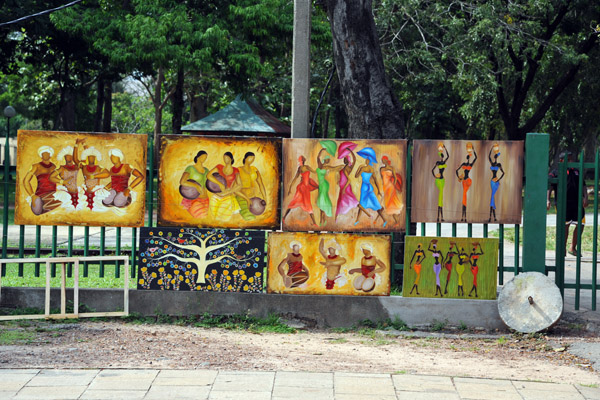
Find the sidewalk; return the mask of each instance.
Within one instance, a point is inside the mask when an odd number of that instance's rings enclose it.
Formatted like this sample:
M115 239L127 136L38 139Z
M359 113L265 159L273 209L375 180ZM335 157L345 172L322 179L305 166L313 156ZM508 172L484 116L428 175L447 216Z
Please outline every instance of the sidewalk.
M109 370L74 370L0 369L0 399L31 399L241 399L245 400L282 399L390 400L449 399L531 400L536 399L600 399L600 388L566 384L521 381L481 379L422 375L386 374L279 372L260 372L201 370Z

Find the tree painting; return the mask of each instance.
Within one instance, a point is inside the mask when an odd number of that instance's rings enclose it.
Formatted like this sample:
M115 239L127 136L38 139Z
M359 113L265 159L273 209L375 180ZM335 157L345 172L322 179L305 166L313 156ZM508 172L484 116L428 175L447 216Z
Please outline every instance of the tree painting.
M265 265L264 250L265 237L263 231L238 231L218 229L178 228L142 228L140 245L138 289L210 291L226 291L261 292Z

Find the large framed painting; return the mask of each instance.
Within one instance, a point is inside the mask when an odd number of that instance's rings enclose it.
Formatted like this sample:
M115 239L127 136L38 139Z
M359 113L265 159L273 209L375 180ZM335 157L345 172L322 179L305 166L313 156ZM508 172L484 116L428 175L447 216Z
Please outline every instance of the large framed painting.
M143 227L140 234L140 245L138 261L138 290L157 290L240 292L258 293L263 291L263 283L266 270L265 239L265 231L249 231L217 229Z
M354 295L390 295L390 235L326 234L295 232L270 232L268 239L268 275L267 292L272 293Z
M427 237L405 236L405 251L403 277L403 297L455 298L476 299L496 299L497 285L498 245L498 239L489 238L483 239L477 238Z
M279 229L280 169L281 138L246 138L163 135L160 141L160 154L158 205L158 224L162 226L183 226L233 228L256 228Z
M523 141L415 140L414 145L412 163L412 187L411 218L413 222L493 223L516 224L521 222L523 169Z
M143 225L146 193L146 166L147 136L140 134L92 133L19 130L17 145L17 177L15 207L15 223L21 225L75 225L136 227Z
M307 139L284 139L282 224L284 230L297 231L329 231L380 232L399 231L405 229L406 140L329 140Z

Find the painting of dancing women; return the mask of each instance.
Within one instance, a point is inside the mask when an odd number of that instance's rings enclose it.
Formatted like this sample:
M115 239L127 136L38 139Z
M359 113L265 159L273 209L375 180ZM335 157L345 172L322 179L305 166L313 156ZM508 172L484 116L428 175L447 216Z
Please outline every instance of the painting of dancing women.
M413 144L411 218L412 222L463 223L497 223L508 224L521 222L523 176L523 141L415 140Z
M215 137L163 135L160 142L161 152L159 171L158 208L158 224L162 226L176 225L181 226L279 229L279 195L281 139Z
M373 140L283 139L283 188L282 221L283 229L294 231L336 231L379 232L400 231L405 229L406 217L405 200L406 140Z
M127 134L103 134L20 130L18 134L17 157L17 175L15 223L25 225L70 225L134 227L143 225L145 205L145 184L147 135Z
M321 234L297 232L270 232L268 239L268 272L267 289L269 293L357 295L390 295L390 237L386 235L330 234Z
M403 281L403 297L419 297L473 299L495 299L497 290L498 239L433 237L427 237L407 236L405 240L405 253Z

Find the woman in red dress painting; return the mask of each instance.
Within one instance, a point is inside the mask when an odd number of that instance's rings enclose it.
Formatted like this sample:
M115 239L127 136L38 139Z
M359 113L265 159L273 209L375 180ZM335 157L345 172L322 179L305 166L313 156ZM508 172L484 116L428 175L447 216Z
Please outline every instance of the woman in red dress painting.
M310 177L310 173L316 173L310 166L305 165L306 159L303 155L298 158L299 166L295 175L290 184L288 192L288 196L291 194L292 188L298 177L302 176L300 181L296 188L296 192L293 198L289 204L282 220L283 222L293 208L299 208L308 213L313 223L317 225L316 221L314 217L311 199L311 192L318 189L318 184Z

